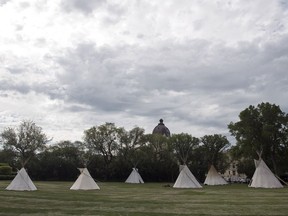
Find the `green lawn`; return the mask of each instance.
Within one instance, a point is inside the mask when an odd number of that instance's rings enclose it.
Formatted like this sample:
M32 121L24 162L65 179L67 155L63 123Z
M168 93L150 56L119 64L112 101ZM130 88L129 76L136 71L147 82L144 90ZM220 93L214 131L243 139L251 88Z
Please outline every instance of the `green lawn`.
M0 215L27 215L31 216L42 215L56 216L67 215L131 216L182 215L251 215L257 216L262 215L288 215L288 188L278 189L256 189L248 188L247 185L206 186L202 189L175 189L171 187L164 187L165 183L126 184L124 183L98 183L101 189L93 191L71 191L69 189L73 182L34 182L38 189L37 191L29 192L6 191L5 188L9 183L9 181L0 181Z

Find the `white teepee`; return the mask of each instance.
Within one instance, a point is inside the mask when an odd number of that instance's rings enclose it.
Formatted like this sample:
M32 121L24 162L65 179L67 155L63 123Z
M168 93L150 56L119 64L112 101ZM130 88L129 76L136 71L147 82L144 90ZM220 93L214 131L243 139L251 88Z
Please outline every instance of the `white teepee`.
M204 182L205 185L224 185L228 184L225 180L217 171L214 166L215 165L211 165L210 169L209 169L208 173Z
M36 186L33 183L26 171L24 167L20 169L15 177L12 181L7 187L6 190L27 191L32 191L37 190Z
M139 173L137 168L132 168L132 171L129 176L125 182L126 183L144 183L144 182L140 174Z
M258 160L254 160L256 169L253 176L251 181L249 185L249 187L260 188L282 188L283 186L280 182L275 176L266 164L261 158Z
M78 168L81 174L79 176L75 182L70 189L73 190L87 190L100 189L96 182L94 180L91 176L87 168Z
M198 181L196 179L189 169L186 165L182 165L184 166L180 166L181 171L180 172L176 181L173 187L176 188L202 188L202 187Z

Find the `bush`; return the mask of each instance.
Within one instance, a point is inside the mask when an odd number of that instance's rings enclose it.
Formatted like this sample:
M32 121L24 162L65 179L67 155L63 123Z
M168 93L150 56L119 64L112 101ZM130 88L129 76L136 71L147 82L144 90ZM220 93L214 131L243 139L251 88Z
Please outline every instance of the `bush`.
M11 180L15 178L15 175L0 175L0 180Z
M8 164L6 163L0 163L0 167L3 166L8 166Z
M5 165L7 166L0 166L0 175L11 175L12 171L12 167Z

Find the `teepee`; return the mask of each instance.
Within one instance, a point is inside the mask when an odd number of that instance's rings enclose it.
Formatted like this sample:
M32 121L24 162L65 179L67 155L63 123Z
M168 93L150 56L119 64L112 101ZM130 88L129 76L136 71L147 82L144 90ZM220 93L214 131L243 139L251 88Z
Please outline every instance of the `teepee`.
M249 187L260 188L282 188L283 186L280 182L275 176L266 164L261 158L259 154L259 160L254 160L256 169L254 173L251 181L249 185Z
M126 183L144 183L144 182L140 174L139 173L137 168L132 168L132 171L129 176L125 182Z
M96 182L94 180L91 176L87 168L78 168L81 174L79 176L75 182L70 189L71 190L87 190L100 189Z
M210 169L209 169L208 173L204 182L205 185L223 185L228 184L225 180L217 171L214 166L215 165L211 165Z
M182 165L181 167L180 165L180 170L181 170L175 183L173 187L176 188L202 188L202 187L198 181L196 179L189 169L186 165Z
M36 186L33 183L26 171L24 167L20 169L15 177L12 181L6 188L6 190L27 191L32 191L37 190Z

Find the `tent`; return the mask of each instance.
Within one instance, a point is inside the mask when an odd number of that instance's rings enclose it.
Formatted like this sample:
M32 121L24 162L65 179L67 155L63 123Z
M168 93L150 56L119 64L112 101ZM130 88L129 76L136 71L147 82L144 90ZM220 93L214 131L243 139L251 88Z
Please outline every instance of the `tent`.
M75 182L70 189L71 190L87 190L100 189L96 182L94 180L91 176L87 168L78 168L81 174L79 176Z
M132 171L129 176L125 182L126 183L144 183L143 179L142 178L139 173L137 168L132 168Z
M249 187L260 188L282 188L283 186L280 182L275 176L266 164L261 158L258 160L254 160L256 169L250 182Z
M181 170L175 183L173 187L176 188L202 188L202 187L198 181L196 179L189 169L186 165L182 165L181 167L180 165L180 170Z
M218 173L214 166L215 165L211 165L210 169L209 169L208 173L204 182L205 185L223 185L228 184L224 178Z
M36 186L33 183L26 171L24 167L20 169L15 177L12 181L6 188L6 190L27 191L32 191L37 190Z

